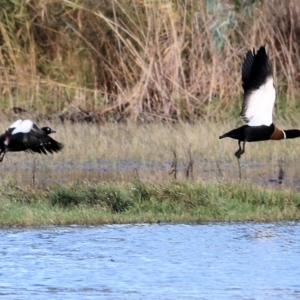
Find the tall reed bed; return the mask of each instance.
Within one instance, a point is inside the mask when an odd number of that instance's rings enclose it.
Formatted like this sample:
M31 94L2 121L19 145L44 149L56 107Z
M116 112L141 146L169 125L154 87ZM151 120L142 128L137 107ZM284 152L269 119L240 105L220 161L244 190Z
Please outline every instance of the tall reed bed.
M300 63L299 22L300 6L297 0L286 1L274 0L257 1L185 0L102 0L71 1L67 0L24 0L2 2L0 29L0 104L3 109L18 106L45 114L61 113L71 104L90 111L96 111L106 119L116 119L129 118L142 121L163 120L193 121L199 118L219 118L225 114L230 116L239 108L241 90L240 75L241 62L247 50L252 47L267 44L275 75L279 98L277 109L282 115L290 115L298 107Z

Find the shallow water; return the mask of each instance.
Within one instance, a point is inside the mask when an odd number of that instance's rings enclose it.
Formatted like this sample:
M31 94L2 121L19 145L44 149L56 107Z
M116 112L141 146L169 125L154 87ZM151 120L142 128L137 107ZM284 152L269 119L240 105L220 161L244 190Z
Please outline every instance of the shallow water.
M54 227L39 229L1 229L0 234L1 243L0 284L0 295L5 299L286 299L300 299L300 285L299 281L300 271L300 222L282 222L265 224L253 223L229 223L194 225L112 225L93 227L72 226L68 227Z
M128 159L128 160L113 161L107 160L92 160L84 162L58 162L54 164L48 165L41 161L37 162L34 160L27 164L4 164L1 166L3 175L0 178L0 182L11 180L21 183L29 184L33 183L44 184L55 182L77 182L88 181L92 183L103 182L108 182L133 181L137 179L147 182L170 182L173 178L174 174L170 174L172 161L158 162L154 161L142 162L135 160ZM269 164L261 163L249 163L242 161L241 166L242 179L248 182L259 185L278 187L283 186L292 188L298 190L300 189L300 170L297 163L283 164L282 169L282 180L279 180L280 174L280 168L278 163ZM188 177L196 180L216 182L239 180L239 176L238 165L236 160L229 162L219 162L203 160L198 160L193 167L193 173ZM179 163L177 165L177 179L186 179L186 165Z

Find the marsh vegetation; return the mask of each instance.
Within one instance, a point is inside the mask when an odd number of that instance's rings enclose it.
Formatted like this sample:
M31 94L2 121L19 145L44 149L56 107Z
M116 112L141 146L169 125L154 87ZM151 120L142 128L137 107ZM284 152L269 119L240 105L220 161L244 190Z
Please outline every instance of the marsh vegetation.
M1 225L14 225L89 223L157 222L162 221L181 222L215 220L274 220L299 218L299 140L276 142L249 143L242 161L242 175L240 180L234 154L238 145L234 140L219 141L218 136L239 124L238 118L241 102L241 62L248 49L266 44L273 68L277 93L274 122L281 128L299 128L299 61L300 47L298 43L300 7L296 0L286 2L277 0L261 1L142 1L138 0L80 1L6 1L0 13L0 103L2 112L0 130L4 131L17 118L31 118L41 126L49 125L58 131L54 138L66 144L63 152L45 157L23 153L8 153L1 167Z
M153 222L193 222L212 221L257 220L263 221L299 218L299 174L297 166L299 162L297 150L299 141L270 142L250 144L242 161L242 180L239 179L236 159L233 154L237 144L230 140L221 143L216 137L219 129L218 124L208 123L195 125L187 124L150 124L141 126L136 124L105 124L101 126L94 124L76 124L72 126L65 126L58 123L50 125L58 130L57 139L63 141L67 145L62 153L46 156L24 153L9 153L1 166L1 225L70 224L74 223L85 224ZM174 150L177 158L177 177L171 172L174 158ZM193 167L188 176L186 170L192 158ZM285 173L279 181L280 169Z
M299 106L299 62L300 48L298 40L300 8L297 0L287 1L272 0L264 1L221 1L217 0L167 1L114 0L102 1L93 0L83 1L23 1L2 2L0 30L0 50L1 109L10 109L15 106L46 116L63 113L72 105L93 113L97 120L135 120L141 122L162 121L196 121L207 118L224 119L235 117L240 107L241 83L240 67L243 58L248 49L266 44L273 67L278 94L277 113L294 121L293 113Z

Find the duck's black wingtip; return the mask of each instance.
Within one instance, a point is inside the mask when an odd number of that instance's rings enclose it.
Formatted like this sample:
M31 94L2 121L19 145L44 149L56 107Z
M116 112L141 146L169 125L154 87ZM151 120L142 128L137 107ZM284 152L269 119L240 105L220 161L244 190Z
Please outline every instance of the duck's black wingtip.
M59 152L60 151L64 148L64 144L60 143L55 141L56 143L52 145L51 150L55 152Z
M58 151L60 151L66 146L64 144L60 143L58 143Z

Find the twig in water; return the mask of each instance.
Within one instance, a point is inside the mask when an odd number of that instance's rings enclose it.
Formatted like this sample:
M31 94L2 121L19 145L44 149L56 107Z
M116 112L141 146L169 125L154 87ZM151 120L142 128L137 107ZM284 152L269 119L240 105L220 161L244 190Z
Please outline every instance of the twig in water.
M35 158L33 162L32 175L32 183L35 184L36 183L35 179L36 167L36 160Z
M216 162L216 163L218 170L220 176L223 177L223 173L220 167L218 162Z
M193 177L193 168L194 160L192 159L191 158L186 168L186 175L187 179L188 179L190 175L192 179Z
M134 170L135 176L137 181L141 181L140 180L139 174L137 168L134 168Z
M279 162L279 167L278 182L279 184L283 184L281 183L283 182L285 173L282 167L282 161Z
M170 171L169 172L170 175L172 175L173 173L174 179L177 179L177 157L175 149L173 152L173 159Z
M239 177L240 181L242 177L241 171L240 160L241 159L237 158L238 164Z
M189 151L189 161L186 168L186 178L189 179L189 177L193 178L193 169L194 159L192 157L191 145L190 144Z

